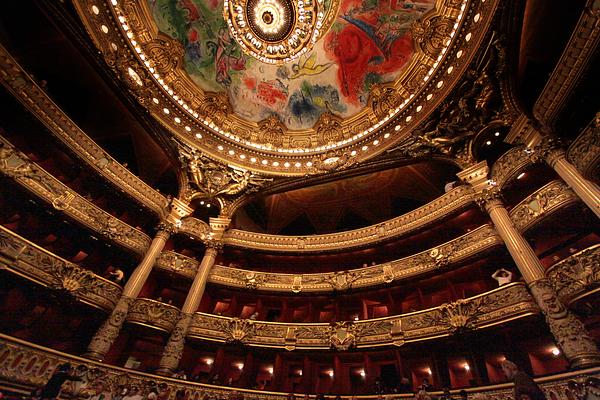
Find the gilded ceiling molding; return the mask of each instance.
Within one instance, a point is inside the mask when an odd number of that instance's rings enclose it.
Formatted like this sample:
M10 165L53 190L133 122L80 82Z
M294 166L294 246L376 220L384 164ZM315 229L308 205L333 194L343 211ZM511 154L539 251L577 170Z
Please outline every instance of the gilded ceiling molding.
M15 148L4 138L0 135L0 172L50 204L57 210L62 212L90 229L100 234L109 241L117 244L138 254L144 254L149 246L151 239L143 232L128 225L90 202L54 177Z
M122 289L119 285L101 277L75 264L61 258L23 238L0 225L0 269L4 269L45 287L72 297L82 302L109 312L113 309L121 295Z
M399 78L394 82L383 86L372 95L366 108L358 114L341 122L341 127L327 131L332 134L319 134L317 130L324 122L319 120L319 125L308 130L290 131L279 121L268 119L257 122L251 122L233 114L226 98L219 93L205 92L198 87L184 70L182 61L183 49L180 43L159 32L145 2L121 1L78 0L74 3L83 24L115 75L121 78L141 104L178 139L200 150L209 157L247 170L282 176L301 176L312 172L321 160L323 167L343 168L352 163L362 161L398 144L434 110L458 82L478 51L491 24L499 1L467 2L456 0L439 0L434 11L424 15L412 33L416 40L415 53ZM322 155L334 150L333 154L323 160ZM338 162L352 158L352 162Z
M47 127L47 129L93 169L110 182L142 205L148 208L160 216L164 216L167 200L164 196L144 182L107 153L88 136L73 122L35 81L17 62L4 47L0 45L0 81L13 95L16 99Z
M328 292L341 291L381 285L390 285L396 282L441 269L482 253L486 250L502 244L501 240L492 227L488 225L484 225L464 235L443 244L408 257L369 267L343 271L309 274L290 274L252 271L217 265L212 268L209 278L209 282L225 286L259 290L291 293L310 292Z
M569 205L580 201L579 197L565 184L562 181L556 180L547 184L520 202L510 210L510 216L516 226L520 231L524 231L530 228L534 223L538 223L543 219L547 218L557 211L564 208Z
M144 298L136 298L132 303L127 314L126 321L130 323L146 326L166 332L171 332L175 326L179 318L180 310L175 306L155 300Z
M591 180L598 180L598 176L596 172L600 164L600 112L597 112L594 119L572 143L567 150L567 158L581 173L585 177Z
M334 323L278 323L225 317L202 313L195 313L188 333L188 337L221 342L236 342L251 346L283 348L290 350L313 349L331 349L346 350L350 348L370 348L380 346L401 346L407 343L426 340L462 333L468 330L480 329L537 313L539 309L523 283L512 283L477 296L421 311L390 317L358 321L349 321Z
M337 251L366 246L380 242L399 238L431 224L458 211L468 208L474 201L474 196L471 188L465 185L456 188L423 206L402 216L371 226L354 230L338 233L320 235L300 236L288 236L267 234L231 229L224 234L224 241L225 245L269 251L302 253L306 252Z
M547 270L546 274L555 289L560 300L564 304L569 305L597 291L600 286L600 244L597 244L580 251L554 264Z
M584 10L552 74L548 80L542 92L533 107L533 114L536 120L540 121L543 125L552 128L581 77L589 67L600 42L600 11L595 0L587 0Z
M136 386L141 389L140 393L145 396L150 392L151 387L167 385L169 391L163 395L168 399L173 399L175 393L179 391L192 393L200 391L211 398L227 398L234 394L240 394L247 398L259 400L284 400L289 396L287 392L272 392L196 383L109 365L61 352L18 339L4 334L0 334L0 377L9 389L22 390L26 388L41 387L48 381L59 365L69 363L75 368L86 365L88 373L87 379L91 386L96 386L96 382L101 382L107 392L115 392L120 385ZM537 378L535 380L545 392L548 398L584 398L590 389L598 390L588 386L591 376L600 380L600 367ZM478 396L498 400L513 400L514 391L511 385L505 383L480 388L476 387L468 388L470 398ZM390 400L398 398L398 394L360 396L366 400ZM76 396L66 384L63 393L67 396ZM432 392L433 395L441 395L441 392ZM296 397L300 397L304 394L295 393ZM344 396L348 400L351 396Z

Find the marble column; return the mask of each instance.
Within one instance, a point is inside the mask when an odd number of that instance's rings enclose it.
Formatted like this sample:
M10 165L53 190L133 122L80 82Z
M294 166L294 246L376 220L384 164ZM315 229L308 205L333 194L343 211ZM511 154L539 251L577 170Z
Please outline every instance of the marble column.
M529 244L516 228L496 191L484 193L480 198L480 202L489 215L497 230L529 288L533 296L544 315L557 344L570 363L572 368L583 368L600 365L600 354L593 340L587 332L583 323L560 302L552 285L545 275L545 269Z
M544 315L551 332L563 353L570 363L572 368L583 368L600 365L600 353L593 340L587 332L583 323L560 302L551 284L545 274L545 269L532 248L513 223L507 210L504 206L500 197L500 190L488 178L489 169L484 161L457 174L459 178L473 187L476 193L476 201L489 215L498 233L503 240L539 307Z
M221 242L215 241L205 241L206 249L202 260L198 267L198 269L181 311L180 318L169 339L162 354L159 366L158 373L164 375L171 375L175 373L177 369L184 350L185 339L194 314L197 310L200 304L209 276L217 255L222 246Z
M144 256L127 281L125 285L120 299L108 318L96 332L83 356L98 361L102 361L119 334L127 316L130 306L134 302L150 274L157 259L164 248L167 241L176 230L181 218L190 214L193 210L184 203L177 199L173 199L169 206L169 213L165 219L157 226L157 232Z
M535 147L534 155L543 158L548 165L552 167L561 178L600 219L600 188L592 182L584 178L574 165L567 160L565 151L559 145L558 141L552 137L547 136L542 138L540 144Z

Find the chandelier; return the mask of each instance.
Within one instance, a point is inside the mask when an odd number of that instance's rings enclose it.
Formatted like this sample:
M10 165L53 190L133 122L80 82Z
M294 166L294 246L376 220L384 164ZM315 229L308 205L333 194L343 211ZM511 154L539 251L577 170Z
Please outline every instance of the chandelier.
M280 64L290 61L309 51L325 32L324 24L327 12L322 0L225 0L223 12L232 36L241 47L245 53L265 63Z

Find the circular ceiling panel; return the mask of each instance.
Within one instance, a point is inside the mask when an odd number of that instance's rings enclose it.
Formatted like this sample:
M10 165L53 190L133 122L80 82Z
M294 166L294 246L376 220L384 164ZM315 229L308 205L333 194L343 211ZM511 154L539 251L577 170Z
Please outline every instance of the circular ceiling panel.
M77 0L75 4L82 19L108 63L147 109L180 141L217 160L256 172L276 175L295 176L344 168L409 141L410 133L437 107L465 70L482 41L499 0L433 0L407 1L383 0L247 0L150 0L146 3L130 0ZM295 54L288 52L289 60L277 59L275 63L259 60L267 46L300 38L298 23L308 24L315 29L311 40ZM250 41L254 47L243 47L240 42Z

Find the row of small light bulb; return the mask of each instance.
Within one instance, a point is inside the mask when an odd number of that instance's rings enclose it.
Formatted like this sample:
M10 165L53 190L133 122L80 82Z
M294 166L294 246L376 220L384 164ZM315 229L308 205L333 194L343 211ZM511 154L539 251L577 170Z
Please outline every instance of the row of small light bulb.
M349 138L336 143L317 147L311 150L300 148L291 149L279 148L273 150L281 153L290 153L297 154L327 151L356 141L371 133L386 123L404 108L415 97L412 93L402 104L372 126L364 131ZM136 52L157 81L182 107L196 119L200 119L199 114L193 110L166 85L160 76L153 68L140 47L135 40L125 18L120 11L116 9L119 21ZM441 61L457 31L465 9L466 3L462 3L459 14L445 46L423 80L426 82L431 76ZM221 129L208 119L201 119L204 125L226 137L237 142L242 141L239 137ZM243 144L262 150L271 150L268 146L244 140ZM439 90L444 83L442 79L435 85ZM478 22L482 16L478 12L473 21ZM468 33L465 37L466 42L470 41L472 34ZM277 161L273 161L270 165L277 167L281 164ZM434 96L430 92L426 97L429 102ZM297 169L302 167L301 163L297 162L293 164ZM459 50L456 55L457 59L462 56L463 51ZM373 140L373 146L379 145L380 139ZM92 10L96 15L99 11L94 4ZM270 161L263 159L260 164L268 165ZM405 119L408 123L413 119L409 114ZM103 25L101 30L107 34L108 28ZM447 69L448 75L454 71L452 66ZM421 112L422 105L416 106L416 112ZM366 152L370 146L364 145L361 150ZM283 166L288 168L292 165L288 162L284 162ZM117 0L111 0L112 6L117 6ZM171 113L167 107L162 110L166 114ZM403 127L397 124L394 129L398 131ZM239 158L243 160L247 157L243 154L239 154ZM312 167L312 161L304 163L308 167ZM387 139L391 136L387 132L382 139ZM174 117L175 122L180 123L180 117ZM190 126L185 126L186 131L191 132ZM253 157L249 161L256 163L257 159ZM358 152L352 151L350 155L355 156ZM202 135L197 133L196 138L201 139ZM158 99L154 98L153 101L158 104ZM222 152L222 145L218 149ZM481 0L483 4L487 0Z

